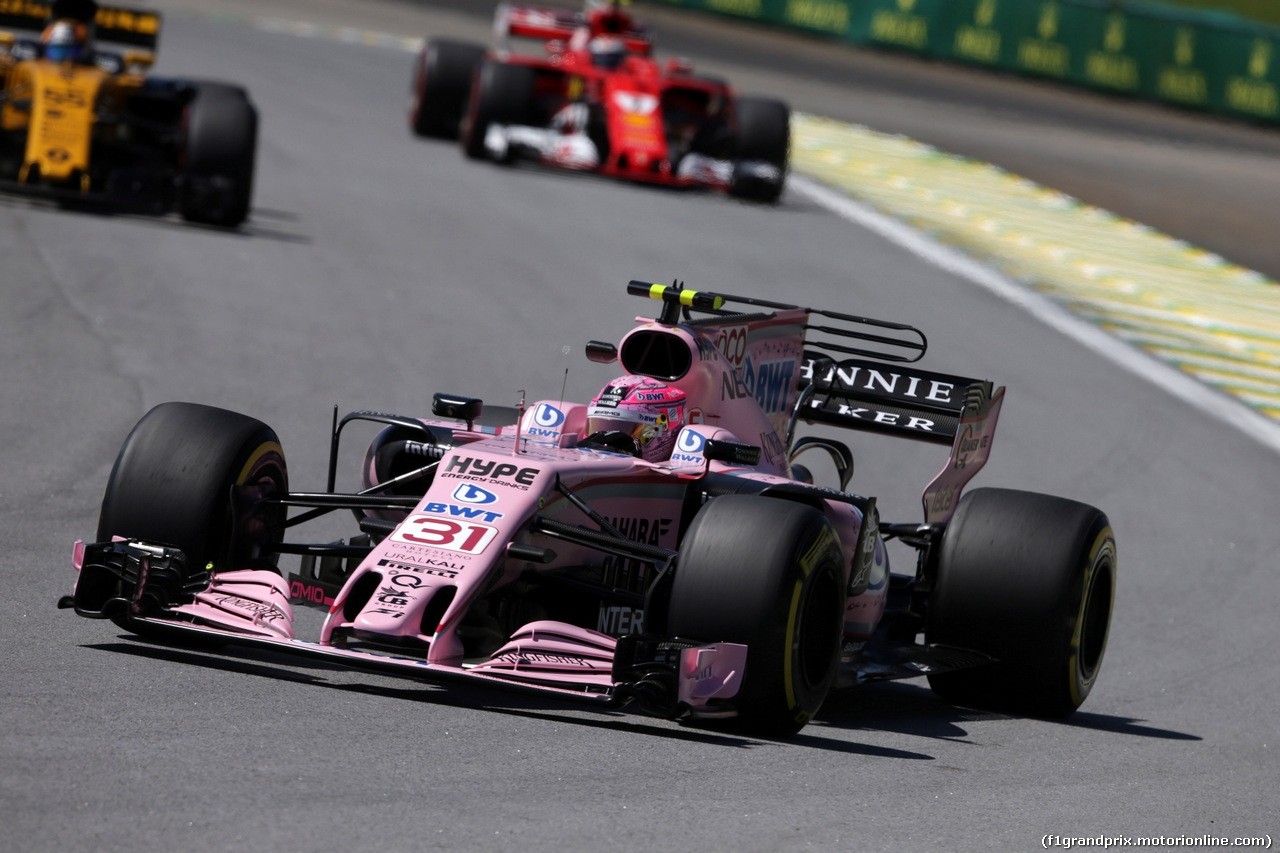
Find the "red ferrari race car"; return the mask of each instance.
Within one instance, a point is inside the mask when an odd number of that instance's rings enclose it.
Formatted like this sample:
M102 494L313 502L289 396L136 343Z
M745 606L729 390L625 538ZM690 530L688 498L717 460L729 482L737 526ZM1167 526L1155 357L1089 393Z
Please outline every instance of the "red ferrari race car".
M911 326L780 303L632 282L628 292L660 301L655 319L640 319L617 343L587 342L586 357L624 371L589 402L546 399L491 415L478 399L437 393L429 419L358 410L333 423L326 490L293 492L280 440L253 417L191 403L165 403L146 413L125 440L107 482L95 539L73 549L78 581L59 605L163 641L250 646L436 681L464 680L592 706L725 724L764 735L791 735L811 720L830 691L870 680L925 676L936 693L957 703L1042 716L1068 716L1084 701L1097 678L1108 637L1116 576L1115 540L1105 514L1090 505L1047 495L993 487L960 493L988 459L1005 390L990 383L911 367L926 351L924 335ZM849 490L855 459L845 442L820 433L796 436L800 424L846 427L948 447L945 467L923 491L923 519L882 522L875 497ZM371 432L356 492L335 492L341 438L354 423ZM297 531L335 510L353 514L352 535L338 540ZM895 538L915 550L913 570L891 574L886 542ZM829 458L832 486L818 485L799 457ZM324 613L309 623L292 605L314 605Z
M582 12L505 4L496 9L497 50L458 41L427 39L415 61L409 122L412 131L424 136L460 137L467 156L505 162L523 158L555 166L677 187L704 187L755 200L774 202L783 190L789 155L789 106L776 99L739 96L722 80L694 75L691 62L674 58L661 65L652 55L651 35L615 2L594 1ZM541 41L541 53L513 52L509 43L511 37Z

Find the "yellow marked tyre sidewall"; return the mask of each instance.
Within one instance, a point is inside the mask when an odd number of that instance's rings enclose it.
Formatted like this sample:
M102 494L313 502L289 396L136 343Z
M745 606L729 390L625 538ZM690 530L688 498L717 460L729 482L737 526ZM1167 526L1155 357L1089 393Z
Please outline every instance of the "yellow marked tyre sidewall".
M1088 562L1082 580L1082 593L1079 608L1076 614L1071 642L1067 675L1072 702L1078 707L1088 695L1097 679L1108 638L1115 595L1116 546L1114 534L1110 526L1104 526L1097 535L1089 550ZM1105 619L1099 624L1091 624L1091 620L1103 619L1100 614L1090 608L1105 607ZM1099 647L1095 655L1090 648L1081 649L1086 639ZM1086 637L1086 630L1101 631L1101 636ZM1108 596L1105 603L1098 599L1103 595Z

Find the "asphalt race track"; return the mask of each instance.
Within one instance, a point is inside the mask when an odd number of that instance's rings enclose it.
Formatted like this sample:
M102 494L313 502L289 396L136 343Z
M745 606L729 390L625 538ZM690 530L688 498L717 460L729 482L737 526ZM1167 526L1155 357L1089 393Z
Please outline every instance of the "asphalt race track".
M404 123L411 55L392 45L341 41L341 25L411 37L433 33L485 38L488 4L281 0L258 8L275 18L323 25L309 36L254 25L249 2L174 0L155 71L245 83L263 116L252 219L238 233L192 227L171 219L104 215L0 197L0 549L5 590L0 599L0 851L571 851L1032 850L1054 837L1274 837L1280 674L1274 660L1279 457L1271 450L1043 324L1019 307L790 191L776 208L464 159L454 145L412 139ZM989 377L1009 389L992 460L975 483L1059 494L1103 507L1118 534L1121 580L1100 684L1068 723L959 710L934 698L923 680L873 686L829 700L818 720L791 741L771 741L473 689L444 688L261 653L160 647L54 607L72 587L71 543L94 533L101 494L120 442L142 413L164 400L193 400L249 413L278 430L296 489L322 489L332 407L423 414L436 390L478 396L493 404L593 394L612 373L581 356L588 338L616 340L646 305L623 292L631 278L765 297L915 324L930 336L923 369ZM1157 226L1274 276L1280 273L1277 243L1227 217L1234 205L1264 214L1280 134L1055 90L1037 96L1019 81L986 81L893 57L847 56L807 40L766 37L654 13L679 50L729 73L742 66L744 45L764 56L742 89L780 92L808 111L881 126L998 163L1002 147L1017 154L1005 167L1100 204L1163 212ZM855 491L878 496L885 520L917 521L920 491L946 458L936 447L854 435ZM844 96L833 80L854 64L865 72ZM939 86L959 87L931 112L920 107ZM791 52L801 74L773 61Z

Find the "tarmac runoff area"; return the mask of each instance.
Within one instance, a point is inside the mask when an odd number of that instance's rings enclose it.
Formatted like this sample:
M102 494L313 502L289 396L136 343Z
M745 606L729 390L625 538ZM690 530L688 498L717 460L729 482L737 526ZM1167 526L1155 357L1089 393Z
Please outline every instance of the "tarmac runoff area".
M792 116L791 189L1022 305L1040 319L1280 453L1280 286L1270 278L1137 222L1127 220L983 162L955 156L914 140L800 112ZM355 28L255 17L252 24L266 31L416 52L422 40ZM910 229L927 236L916 240Z

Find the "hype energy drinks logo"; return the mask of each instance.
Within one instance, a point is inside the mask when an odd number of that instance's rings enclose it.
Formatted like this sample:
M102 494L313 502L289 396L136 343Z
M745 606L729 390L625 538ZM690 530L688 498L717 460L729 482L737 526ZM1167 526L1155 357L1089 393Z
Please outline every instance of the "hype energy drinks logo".
M560 435L566 418L565 413L556 407L546 403L539 403L533 411L526 434L546 438L555 438Z

